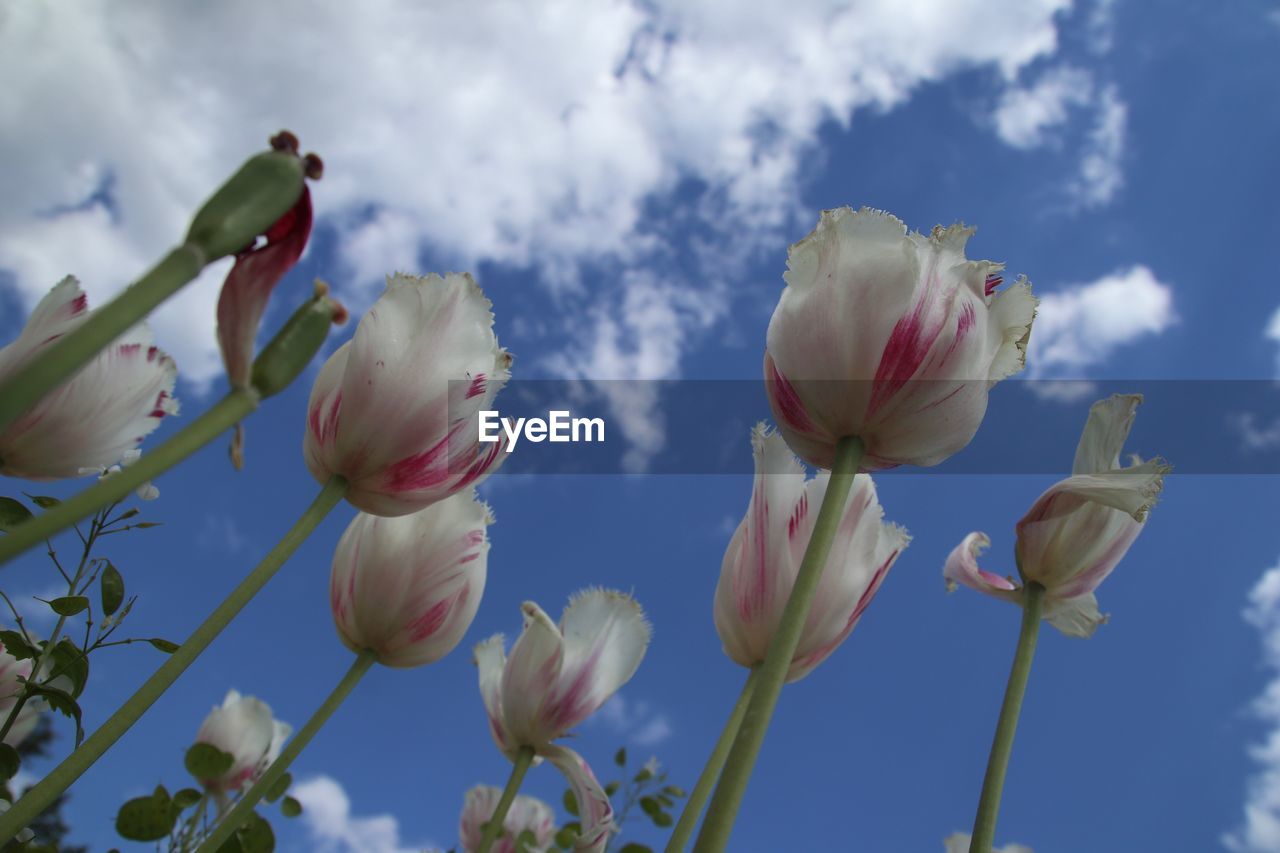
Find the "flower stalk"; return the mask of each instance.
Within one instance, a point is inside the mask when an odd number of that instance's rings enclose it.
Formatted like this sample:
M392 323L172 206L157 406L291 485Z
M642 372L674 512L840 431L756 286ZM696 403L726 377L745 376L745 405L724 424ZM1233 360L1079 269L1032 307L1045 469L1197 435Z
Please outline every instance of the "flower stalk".
M476 853L488 853L496 840L501 836L507 814L516 797L518 791L535 755L534 748L527 746L521 746L515 758L511 773L500 799L491 817L485 825L481 841Z

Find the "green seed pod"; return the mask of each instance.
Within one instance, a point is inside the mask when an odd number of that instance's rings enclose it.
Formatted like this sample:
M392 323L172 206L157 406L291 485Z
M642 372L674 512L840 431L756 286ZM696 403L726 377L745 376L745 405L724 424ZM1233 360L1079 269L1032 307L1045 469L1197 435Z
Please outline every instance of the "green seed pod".
M264 346L253 363L251 381L253 388L264 398L277 394L289 385L306 367L325 342L331 325L345 322L347 315L346 309L329 295L327 286L317 280L315 295L298 309L269 343Z

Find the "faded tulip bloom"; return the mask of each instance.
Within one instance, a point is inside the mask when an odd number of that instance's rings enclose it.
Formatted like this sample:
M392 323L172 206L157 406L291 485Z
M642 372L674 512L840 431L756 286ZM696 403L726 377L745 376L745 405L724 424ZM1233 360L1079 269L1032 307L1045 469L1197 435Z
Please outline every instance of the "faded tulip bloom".
M748 669L762 663L786 607L831 476L825 471L806 481L802 464L791 454L782 438L761 423L753 430L752 443L756 473L750 505L726 549L715 597L714 618L726 655ZM859 473L853 481L821 580L787 676L789 682L801 679L821 663L850 635L910 537L902 527L885 522L871 476Z
M938 464L970 443L984 416L991 386L1023 368L1036 301L1025 278L1000 292L1002 263L966 260L963 249L975 229L961 225L935 229L929 236L908 232L901 220L880 210L846 208L824 211L814 232L790 247L784 290L768 327L764 371L768 399L780 432L794 452L816 467L831 469L838 439L858 436L866 448L860 470L871 471L906 464L925 466Z
M220 794L238 791L256 781L279 755L285 741L292 732L292 727L273 718L270 706L255 697L243 696L233 689L228 691L222 705L213 709L202 724L196 736L196 742L209 744L233 756L232 766L219 777L199 780L208 790Z
M1046 490L1016 526L1015 558L1022 584L980 568L976 559L991 542L984 532L970 533L945 561L944 574L949 590L961 584L1000 599L1021 604L1024 584L1037 583L1045 588L1045 619L1065 634L1087 638L1108 618L1100 613L1094 591L1116 567L1142 530L1150 508L1154 505L1170 467L1160 458L1144 461L1135 456L1131 465L1121 467L1119 456L1143 397L1139 395L1116 395L1093 404L1076 453L1072 475Z
M322 483L339 474L349 482L348 500L359 509L381 516L406 515L481 481L504 460L504 442L480 443L478 433L479 411L493 409L493 398L510 376L511 356L497 345L489 302L473 279L466 273L417 277L399 274L388 277L387 290L360 321L353 340L339 348L322 368L310 396L304 451L309 470Z
M517 795L509 809L503 822L504 834L490 847L491 853L517 853L517 839L525 832L532 833L534 844L518 848L529 853L540 853L550 849L556 829L554 811L543 801L531 796ZM479 848L483 833L483 826L493 815L502 794L501 788L478 784L467 792L459 825L461 848L467 853Z
M488 549L486 528L493 521L488 509L469 489L407 516L388 518L359 513L337 544L331 575L330 600L335 625L344 644L356 653L372 649L379 663L394 667L415 667L435 662L454 649L474 619L485 585Z
M30 659L18 660L4 648L4 644L0 641L0 726L7 719L23 690L23 684L19 679L29 678L35 662ZM46 701L37 697L30 697L23 706L2 742L16 748L27 738L36 727L40 715L47 707Z
M140 323L107 347L71 378L48 393L0 434L0 474L35 480L51 480L80 476L85 468L96 472L117 464L160 424L163 418L179 411L173 392L177 371L173 359L152 344L151 332ZM75 277L67 277L57 284L36 307L18 338L0 351L0 380L12 375L45 352L52 343L82 324L89 315L87 299Z
M613 824L612 804L586 762L574 750L552 743L587 718L632 677L644 656L652 632L638 603L628 595L610 590L590 589L572 596L558 626L533 601L523 604L524 630L507 658L503 635L495 635L475 648L481 692L495 743L513 761L522 747L528 747L560 769L573 788L580 810L582 830L575 849L601 851L607 845Z

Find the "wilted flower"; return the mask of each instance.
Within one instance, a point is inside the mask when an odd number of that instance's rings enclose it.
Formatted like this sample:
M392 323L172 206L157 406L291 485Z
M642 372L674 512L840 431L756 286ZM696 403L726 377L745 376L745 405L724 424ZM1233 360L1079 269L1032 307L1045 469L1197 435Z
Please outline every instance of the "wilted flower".
M945 853L969 853L972 838L970 834L957 832L944 840ZM1002 848L994 848L991 853L1033 853L1032 849L1020 844L1009 844Z
M557 626L535 602L523 604L524 629L507 659L502 635L496 635L475 647L480 686L493 737L503 753L514 760L522 747L531 748L559 768L573 787L581 815L582 832L576 844L578 850L603 850L609 839L612 823L612 804L586 763L574 750L551 743L590 716L632 676L642 660L650 638L651 630L638 603L628 595L603 589L590 589L572 597Z
M232 766L219 777L200 780L205 787L217 793L233 792L255 782L278 756L292 729L289 725L274 719L270 707L264 702L254 697L244 696L233 689L228 691L222 705L213 709L202 724L196 736L196 742L209 744L233 757Z
M7 719L23 690L23 683L19 680L29 678L35 662L31 659L18 660L0 643L0 725ZM37 697L31 697L24 703L13 724L4 738L4 743L16 748L35 729L40 714L47 706L44 700Z
M49 480L79 476L83 469L103 470L117 463L159 425L164 417L178 412L178 404L172 395L177 371L173 359L154 346L146 324L139 324L101 351L84 367L49 393L0 433L0 474L35 480ZM76 279L68 276L56 285L36 307L18 338L0 351L0 381L13 374L46 351L52 343L82 324L89 315L87 300Z
M1094 591L1114 569L1137 538L1171 468L1161 458L1143 461L1134 455L1131 466L1120 466L1120 453L1142 399L1140 395L1116 395L1093 404L1075 455L1072 475L1046 490L1016 526L1015 559L1023 584L1036 583L1045 588L1045 618L1066 635L1087 637L1108 618L1099 613ZM978 567L976 557L991 543L985 533L970 533L948 558L943 572L950 590L960 583L992 596L1017 603L1022 602L1023 586Z
M469 489L405 517L385 518L359 513L346 530L336 547L330 583L331 606L336 627L344 643L354 651L372 650L381 664L397 667L412 667L434 662L453 650L473 620L485 586L488 548L485 529L492 520L487 508Z
M310 396L304 451L309 469L321 483L338 474L349 482L348 501L364 511L383 516L406 515L483 480L502 461L504 444L478 442L479 411L492 409L493 397L509 378L510 356L500 348L492 330L490 304L472 278L465 274L419 277L398 274L388 278L387 290L360 321L353 340L339 348L323 367Z
M847 207L823 212L816 230L790 248L784 290L768 328L764 370L769 401L782 436L796 453L816 467L832 468L837 440L851 435L860 438L866 449L860 470L870 471L902 464L935 465L969 444L984 417L990 386L1022 369L1036 302L1024 278L998 294L1000 263L966 260L963 248L975 229L959 225L935 229L930 236L907 232L904 224L891 214L864 208L856 212Z
M726 549L715 597L714 621L728 657L750 668L763 662L789 598L831 476L825 472L806 482L804 470L780 436L759 424L752 433L756 474L750 505ZM830 655L850 634L909 539L905 529L885 522L870 475L858 474L850 490L822 577L788 674L788 682L802 678Z
M504 834L490 847L491 853L541 853L549 849L556 830L554 811L543 801L527 795L517 795L510 807L503 822ZM459 831L462 849L468 853L480 847L484 824L491 818L502 795L502 789L485 785L477 785L467 792L460 820ZM517 848L517 839L526 832L533 834L533 843Z

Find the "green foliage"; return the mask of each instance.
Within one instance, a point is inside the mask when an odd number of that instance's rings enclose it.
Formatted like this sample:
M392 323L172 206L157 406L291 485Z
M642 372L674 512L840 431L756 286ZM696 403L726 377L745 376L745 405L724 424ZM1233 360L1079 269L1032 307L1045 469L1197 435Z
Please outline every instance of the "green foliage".
M33 517L31 511L23 504L12 498L0 496L0 531L8 532L15 526Z
M563 795L562 800L565 811L569 814L575 817L579 817L579 810L575 793L570 789L566 789Z
M50 608L59 616L70 617L82 612L89 607L88 597L76 595L57 598L47 602Z
M620 767L625 767L627 760L627 752L624 746L616 751L614 759L616 765Z
M274 833L269 823L255 811L218 850L218 853L273 853L275 846L275 840Z
M116 828L119 835L126 839L145 842L162 840L172 831L177 815L173 802L163 786L158 786L152 795L137 798L127 801L119 810L116 820Z
M61 501L55 497L38 495L33 495L24 493L34 504L43 509L48 509L60 505Z
M264 799L269 803L273 803L287 792L292 782L292 778L291 774L286 772L279 777L265 794Z
M17 660L33 659L39 651L29 643L20 631L4 630L0 633L0 641L3 645L5 651Z
M5 780L11 779L16 775L21 763L21 759L17 749L6 743L0 743L0 779Z
M653 853L652 849L648 846L632 842L624 845L619 851L619 853Z
M194 788L185 788L180 790L173 795L173 804L180 810L184 810L198 803L204 795L200 791Z
M187 750L184 761L185 767L190 774L199 781L217 778L229 770L234 762L234 756L206 743L196 743Z
M284 817L289 818L294 818L302 814L303 810L302 804L295 798L291 796L286 796L281 804L281 812Z
M179 644L160 638L150 638L145 640L156 649L170 655L175 652L180 648Z
M122 575L112 563L108 561L100 579L100 589L103 614L108 617L114 615L119 609L124 599L125 587Z
M71 694L58 688L50 686L28 682L27 689L30 693L45 700L50 707L73 720L76 727L76 747L82 742L84 735L82 724L81 709Z

